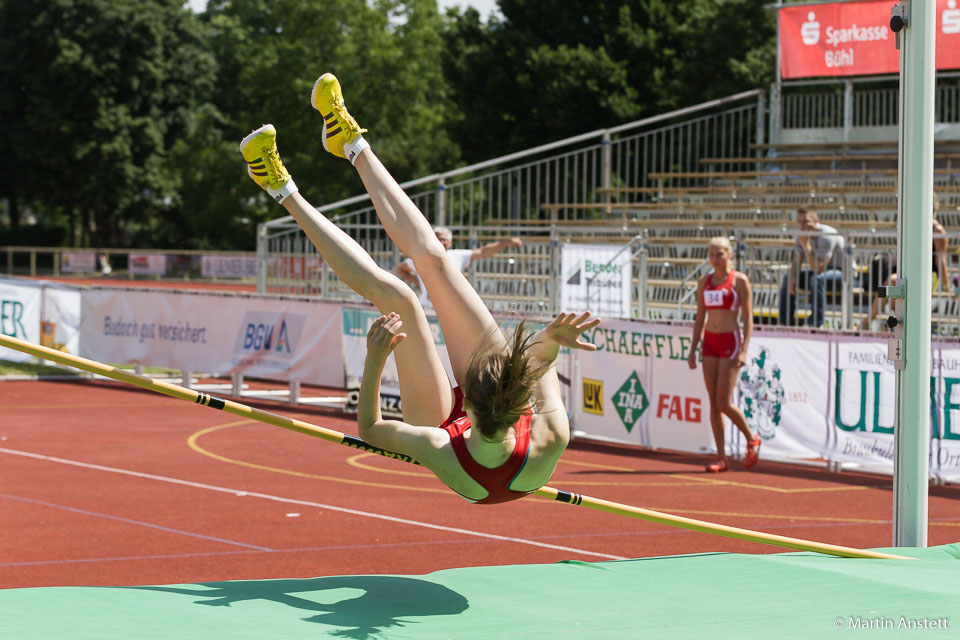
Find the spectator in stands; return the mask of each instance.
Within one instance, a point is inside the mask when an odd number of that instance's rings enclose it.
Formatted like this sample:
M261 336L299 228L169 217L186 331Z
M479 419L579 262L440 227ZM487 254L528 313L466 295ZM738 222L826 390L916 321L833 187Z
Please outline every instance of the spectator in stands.
M697 291L697 309L688 363L691 369L696 369L697 354L696 350L702 339L701 355L704 380L709 397L710 421L717 449L717 457L705 470L714 473L729 471L725 448L723 415L727 416L748 440L744 466L751 469L757 462L761 439L753 434L742 411L731 402L740 368L745 365L753 326L751 285L747 276L734 270L731 265L733 253L730 241L724 237L715 237L708 242L708 259L714 271L700 278ZM743 334L738 316L742 310Z
M437 352L426 316L415 294L396 275L380 268L359 244L304 200L277 153L275 127L266 125L248 135L239 146L251 178L295 218L327 262L349 286L375 304L383 314L370 327L358 406L359 435L373 445L410 456L434 472L441 481L470 502L497 503L521 498L547 483L569 441L569 424L554 361L561 346L592 351L598 347L583 340L583 334L600 323L588 314L561 314L535 335L526 332L522 324L508 341L481 300L452 260L419 210L382 165L344 105L339 82L332 74L324 74L315 83L310 103L323 115L322 142L326 150L351 162L358 171L386 231L402 251L411 257L432 298L444 336L455 379L462 387L452 389ZM380 378L389 354L395 353L404 420L383 420L380 409Z
M811 292L811 319L808 324L817 327L823 326L826 304L826 287L834 293L842 288L842 262L845 245L844 240L833 227L820 223L817 209L808 206L798 208L796 218L801 235L797 235L789 272L783 277L780 289L779 325L796 325L795 312L797 287ZM805 261L809 268L802 268Z
M447 254L460 271L464 272L474 260L485 258L496 254L511 246L520 247L523 243L519 237L512 237L506 240L493 242L475 249L453 249L453 235L451 230L446 227L438 226L433 228L437 238L446 250ZM418 292L421 305L427 310L432 310L433 306L425 287L417 272L412 259L407 258L401 262L396 271L397 275L407 282Z
M871 307L861 326L862 331L870 331L872 323L882 307L887 310L890 300L886 299L881 300L877 295L878 286L893 286L897 278L897 256L895 252L874 255L869 273L872 296ZM933 197L932 240L932 289L934 293L941 290L949 293L951 285L947 264L947 256L948 242L945 235L946 230L936 217L939 209L939 200L935 193Z

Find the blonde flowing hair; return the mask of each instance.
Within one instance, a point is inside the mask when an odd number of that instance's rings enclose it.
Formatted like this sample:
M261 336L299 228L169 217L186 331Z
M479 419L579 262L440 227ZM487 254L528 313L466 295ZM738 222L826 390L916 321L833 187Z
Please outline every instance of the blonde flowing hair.
M474 413L477 422L473 426L479 429L481 435L488 439L493 439L501 435L522 416L530 414L530 403L535 385L552 364L535 361L528 352L535 334L526 330L525 321L521 321L510 338L506 350L501 350L495 346L494 334L483 338L469 361L462 386L465 399Z

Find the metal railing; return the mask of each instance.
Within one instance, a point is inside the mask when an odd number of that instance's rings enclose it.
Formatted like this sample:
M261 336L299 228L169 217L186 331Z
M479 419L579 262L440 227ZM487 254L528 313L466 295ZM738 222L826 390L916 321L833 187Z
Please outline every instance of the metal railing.
M819 91L811 90L799 90L781 94L780 116L779 127L783 129L828 128L853 127L868 127L897 126L899 113L898 104L899 92L895 79L889 87L861 89L861 85L850 82L839 84L834 83ZM943 124L960 124L960 87L955 78L947 74L941 74L941 79L936 88L935 106L935 122Z

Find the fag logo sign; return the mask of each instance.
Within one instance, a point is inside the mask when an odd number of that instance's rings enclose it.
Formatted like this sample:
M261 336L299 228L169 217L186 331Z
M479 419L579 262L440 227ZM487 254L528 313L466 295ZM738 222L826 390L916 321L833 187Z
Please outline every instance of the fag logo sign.
M601 381L584 378L582 381L583 402L582 403L583 411L599 415L603 415L603 382Z
M648 398L635 370L614 395L613 402L626 429L629 433L649 406Z

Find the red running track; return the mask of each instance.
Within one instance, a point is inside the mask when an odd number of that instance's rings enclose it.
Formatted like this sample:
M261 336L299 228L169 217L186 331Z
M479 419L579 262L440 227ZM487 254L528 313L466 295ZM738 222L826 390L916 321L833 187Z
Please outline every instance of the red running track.
M678 529L532 497L506 505L475 506L457 497L420 468L116 383L78 382L0 382L0 588L59 585L129 585L357 574L420 574L453 567L642 557L714 551L776 553L777 548ZM564 456L550 485L556 488L719 523L846 546L881 547L891 544L891 478L849 473L835 474L762 461L751 472L736 468L719 476L702 473L707 457L575 443ZM929 544L945 544L959 540L958 487L931 487ZM349 433L357 433L352 419L339 413L260 401L256 406Z

